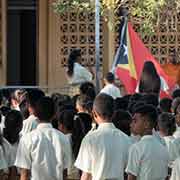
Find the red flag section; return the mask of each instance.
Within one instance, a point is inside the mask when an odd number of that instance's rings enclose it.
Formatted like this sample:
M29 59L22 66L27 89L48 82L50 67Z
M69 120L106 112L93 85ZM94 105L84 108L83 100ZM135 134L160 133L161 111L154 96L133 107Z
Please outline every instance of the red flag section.
M127 41L128 55L128 62L126 65L122 64L118 64L116 70L116 74L125 86L128 93L135 93L135 90L138 82L140 78L143 67L145 61L152 61L154 64L158 73L160 76L162 81L161 83L165 84L167 88L165 92L165 88L163 88L161 93L161 97L169 96L171 94L169 94L175 86L175 82L167 76L156 59L153 56L145 46L142 41L139 37L138 35L133 29L132 25L129 22L126 34Z

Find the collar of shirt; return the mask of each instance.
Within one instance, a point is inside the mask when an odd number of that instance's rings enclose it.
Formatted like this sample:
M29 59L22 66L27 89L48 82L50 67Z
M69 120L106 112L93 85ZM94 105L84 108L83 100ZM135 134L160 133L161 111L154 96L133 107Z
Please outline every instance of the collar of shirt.
M154 138L154 136L152 135L145 135L140 139L142 140Z
M108 128L109 129L114 129L115 127L113 123L101 123L100 125L99 123L98 130L101 129L107 128L106 129Z
M37 127L37 129L48 128L53 128L51 124L52 123L39 123Z
M176 131L180 131L180 128L177 124L176 129Z

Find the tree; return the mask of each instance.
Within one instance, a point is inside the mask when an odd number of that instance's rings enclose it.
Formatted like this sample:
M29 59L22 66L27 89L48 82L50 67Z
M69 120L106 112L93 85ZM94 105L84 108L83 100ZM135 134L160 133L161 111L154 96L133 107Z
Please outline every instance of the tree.
M124 8L128 9L128 16L131 20L132 17L135 21L138 21L141 25L139 31L140 31L142 35L149 35L155 32L156 29L160 22L166 22L167 18L173 14L176 10L177 13L180 12L180 1L178 0L100 0L101 4L101 15L104 17L105 21L109 21L109 15L108 11L113 10L116 23L115 24L117 24L121 19L119 13L119 9ZM61 14L65 13L69 11L74 11L79 12L84 11L95 12L94 0L57 0L53 5L54 9L56 13ZM114 25L114 22L112 22L113 24Z

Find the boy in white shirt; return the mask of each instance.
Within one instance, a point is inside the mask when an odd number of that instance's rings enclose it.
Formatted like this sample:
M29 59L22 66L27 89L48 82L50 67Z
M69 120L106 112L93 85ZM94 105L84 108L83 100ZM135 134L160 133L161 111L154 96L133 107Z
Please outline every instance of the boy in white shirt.
M176 159L173 165L173 166L172 172L170 180L179 180L180 178L180 157Z
M168 166L169 158L168 153L166 147L161 144L155 136L153 136L153 132L152 131L156 123L157 117L157 112L155 108L151 105L143 105L141 106L137 106L137 107L134 112L132 127L134 132L142 137L140 141L134 144L130 147L129 154L128 164L126 170L126 171L128 175L128 180L164 180L167 178L168 174Z
M55 111L54 104L51 98L47 97L44 97L39 100L37 104L35 113L39 120L39 123L36 129L31 132L26 134L21 138L18 149L15 164L17 167L21 168L21 180L29 180L31 175L31 180L41 180L39 179L46 180L63 180L63 175L65 179L64 170L71 166L71 150L69 142L65 136L60 132L52 127L50 122L54 115Z
M82 171L81 179L85 180L89 180L91 178L94 180L109 179L124 180L124 170L127 163L128 151L130 144L130 140L128 136L121 131L116 128L111 121L111 119L113 112L113 99L111 96L104 94L99 94L95 99L93 107L93 112L96 123L99 125L98 129L93 131L87 135L86 135L81 144L80 150L77 158L75 164L76 167Z
M109 72L104 79L105 86L100 92L100 93L104 93L111 96L115 99L122 96L121 95L119 88L115 86L115 79L114 75L110 72Z

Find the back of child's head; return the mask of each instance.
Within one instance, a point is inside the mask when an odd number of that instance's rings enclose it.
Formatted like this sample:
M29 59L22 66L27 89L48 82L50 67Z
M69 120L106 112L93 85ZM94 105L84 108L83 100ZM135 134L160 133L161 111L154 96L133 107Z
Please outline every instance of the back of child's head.
M66 95L61 95L57 100L56 105L55 103L56 109L57 111L61 111L65 109L67 109L67 107L71 107L69 106L73 107L73 104L70 96Z
M126 112L128 111L121 110L117 110L119 111L115 111L112 117L112 121L116 127L117 128L119 129L129 136L130 136L131 132L130 131L130 124L132 120L132 118L130 114L131 113Z
M91 98L85 95L81 95L77 97L76 106L77 107L79 107L80 106L83 111L84 112L91 113L92 112L93 102Z
M123 110L127 110L128 106L128 100L126 98L122 97L119 97L115 99L114 102L114 110L116 111L117 110L121 110L119 109Z
M144 94L141 98L140 100L144 102L145 104L149 104L155 106L156 108L159 104L159 100L157 95L153 94Z
M178 97L180 97L180 88L179 88L175 90L174 90L172 94L172 98L174 99Z
M45 96L45 94L42 90L38 89L29 89L26 95L26 98L27 102L30 106L34 108L35 107L38 100Z
M160 105L159 103L161 112L169 112L170 113L171 112L171 108L172 100L169 98L164 98L160 100Z
M73 126L72 137L72 144L73 154L75 158L77 157L79 150L82 140L85 136L91 129L92 125L92 119L90 115L86 113L78 113L74 118Z
M38 118L40 121L41 122L50 122L52 119L54 115L55 117L55 108L54 103L52 99L52 98L45 96L46 97L42 97L41 100L40 98L36 104L35 110L35 114Z
M148 122L149 120L150 125L152 129L156 127L158 115L157 109L152 105L148 104L144 104L140 105L141 104L137 105L134 109L134 113L133 111L134 114L138 113L145 117Z
M106 94L102 93L100 93L100 94L96 96L93 106L93 109L103 118L109 120L111 119L114 111L114 99L110 96Z
M166 112L165 112L161 114L160 114L158 118L158 124L159 130L166 134L168 136L172 136L176 129L176 125L175 116L170 113Z
M173 113L176 114L177 112L176 113L177 109L178 105L179 107L180 101L180 97L176 97L178 98L175 98L172 102L171 108Z
M128 106L128 111L131 113L133 113L133 108L135 105L136 104L140 102L142 97L143 96L139 93L134 93L136 94L131 95L129 99Z
M19 141L19 134L22 128L23 122L23 118L20 112L15 110L10 110L12 111L9 111L5 117L5 128L3 130L3 135L10 144L13 144Z
M76 113L74 110L66 110L62 111L63 112L57 114L57 116L58 124L59 124L63 125L66 129L67 131L72 132L73 128L73 125L74 117Z
M113 73L112 72L108 72L105 77L105 80L110 83L113 83L115 81L115 77Z
M85 95L89 97L93 100L95 99L96 95L95 87L94 87L93 83L89 82L85 82L81 84L79 90L80 90L80 94L83 95Z
M28 118L30 114L28 110L28 105L26 99L24 99L19 105L20 111L23 117L23 119L27 119Z
M0 109L0 113L4 116L6 116L11 109L10 107L6 106L2 106Z

